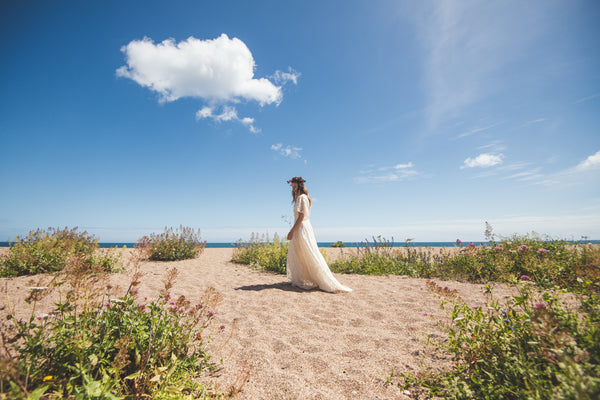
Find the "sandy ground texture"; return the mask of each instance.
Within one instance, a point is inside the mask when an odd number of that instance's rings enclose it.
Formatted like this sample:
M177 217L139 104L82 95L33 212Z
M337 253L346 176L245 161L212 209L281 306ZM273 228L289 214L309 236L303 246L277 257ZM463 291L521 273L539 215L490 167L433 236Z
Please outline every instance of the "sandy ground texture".
M446 340L447 334L439 324L451 321L446 311L440 308L441 298L426 288L427 280L400 276L335 275L341 283L352 288L353 292L345 294L332 294L316 290L304 291L291 286L284 275L258 271L230 261L234 249L207 249L197 259L174 262L145 262L141 267L144 276L139 287L141 297L155 298L163 287L163 278L168 268L177 267L178 273L175 286L171 290L172 296L184 295L192 301L199 299L207 287L213 287L224 297L216 312L215 325L209 330L214 339L208 349L217 365L217 371L204 377L205 381L226 390L233 385L244 383L237 399L410 399L417 395L385 382L392 372L397 376L402 373L433 372L448 367L452 361L434 344ZM1 278L0 307L6 306L8 297L19 317L26 317L30 311L24 299L28 293L27 286L42 286L50 280L51 276L42 275L34 277ZM474 306L486 304L483 285L438 281L438 285L454 289L467 304ZM111 275L110 280L124 293L131 277L125 272ZM55 299L50 296L41 301L36 310L40 314L52 310ZM510 293L510 287L498 286L494 291L496 298ZM331 260L341 254L338 249L326 249Z

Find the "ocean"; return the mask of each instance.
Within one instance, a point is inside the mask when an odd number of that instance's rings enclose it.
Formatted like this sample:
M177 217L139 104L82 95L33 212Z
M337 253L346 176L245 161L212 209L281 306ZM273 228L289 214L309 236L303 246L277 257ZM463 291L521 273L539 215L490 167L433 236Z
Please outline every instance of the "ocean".
M457 246L456 242L409 242L408 247L452 247ZM104 243L99 243L100 248L110 248L117 247L121 248L125 246L128 248L133 248L136 243L120 243L106 242ZM226 242L224 243L207 243L206 248L236 248L236 242ZM588 240L584 241L569 241L570 243L575 244L589 243L590 244L600 244L600 240ZM344 242L345 247L355 247L364 246L364 242ZM319 242L318 247L329 247L335 242ZM476 246L491 245L488 242L474 241L473 242ZM392 247L402 247L406 246L406 242L395 242ZM0 242L0 247L9 247L9 242ZM463 241L463 246L469 245L470 241ZM368 244L373 245L372 240Z

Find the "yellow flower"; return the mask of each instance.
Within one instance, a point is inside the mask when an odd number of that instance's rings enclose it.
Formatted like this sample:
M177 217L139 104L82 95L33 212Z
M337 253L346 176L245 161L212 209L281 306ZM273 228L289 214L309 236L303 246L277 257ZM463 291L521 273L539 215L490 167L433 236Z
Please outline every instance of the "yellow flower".
M52 380L53 378L53 376L47 376L43 378L44 383L46 381Z

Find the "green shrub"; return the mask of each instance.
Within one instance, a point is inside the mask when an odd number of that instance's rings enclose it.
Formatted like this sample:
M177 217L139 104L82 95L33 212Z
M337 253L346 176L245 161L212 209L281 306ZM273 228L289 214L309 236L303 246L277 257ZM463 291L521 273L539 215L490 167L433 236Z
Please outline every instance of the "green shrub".
M180 228L175 230L172 228L165 228L164 232L160 234L156 234L152 233L149 237L145 236L138 241L138 245L147 249L149 260L158 261L174 261L194 258L203 252L206 245L206 241L202 242L200 238L200 229L196 231L192 228L180 226Z
M342 241L338 241L336 242L331 244L329 247L336 248L344 248L346 247L344 242Z
M340 259L330 264L330 268L333 272L340 273L348 273L372 275L385 275L389 274L398 275L406 275L416 277L429 277L434 273L436 266L441 263L443 255L435 255L428 251L424 251L421 248L417 249L409 247L408 244L403 248L394 247L393 242L380 237L374 238L372 243L366 240L357 248L356 254L352 254L345 258Z
M78 232L77 228L69 229L65 227L64 229L49 228L45 230L39 229L31 232L24 238L17 236L14 241L9 243L8 253L0 257L0 276L6 277L44 273L49 273L63 270L71 261L72 257L84 257L86 266L101 265L109 272L114 270L119 262L118 257L113 254L100 253L97 239L85 232Z
M44 394L48 398L104 399L145 398L207 398L205 388L195 381L202 369L211 368L208 355L203 349L203 331L211 322L220 297L211 287L195 305L183 296L172 298L168 292L176 275L176 269L168 271L164 292L154 301L139 298L137 287L139 282L135 276L125 295L120 297L114 296L111 285L106 285L105 274L91 273L83 267L69 270L62 281L49 288L30 288L31 316L28 321L17 321L11 311L9 321L3 324L3 353L0 359L0 393L14 399L37 398ZM61 289L61 299L50 314L36 315L35 303L48 292Z
M270 242L268 236L261 236L253 233L248 242L238 241L232 257L233 262L245 264L257 269L266 270L282 274L286 273L287 256L289 245L288 241L282 241L276 233Z
M518 284L520 294L511 298L505 305L491 299L486 312L482 307L472 308L461 302L455 304L451 313L453 322L449 327L449 340L444 347L451 353L456 364L451 370L440 376L431 375L418 378L404 374L404 387L416 385L430 388L432 394L447 398L472 399L594 399L600 398L600 296L589 289L590 282L585 282L578 291L579 309L570 307L554 295L544 292L541 298L536 298L531 282L525 281Z

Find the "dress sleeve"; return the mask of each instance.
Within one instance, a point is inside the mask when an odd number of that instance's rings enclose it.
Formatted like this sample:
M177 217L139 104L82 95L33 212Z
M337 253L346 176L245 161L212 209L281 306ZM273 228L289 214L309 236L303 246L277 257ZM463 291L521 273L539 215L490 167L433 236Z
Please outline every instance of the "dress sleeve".
M309 204L308 199L306 195L301 195L298 200L298 201L296 205L296 211L300 213L306 214L309 208Z

